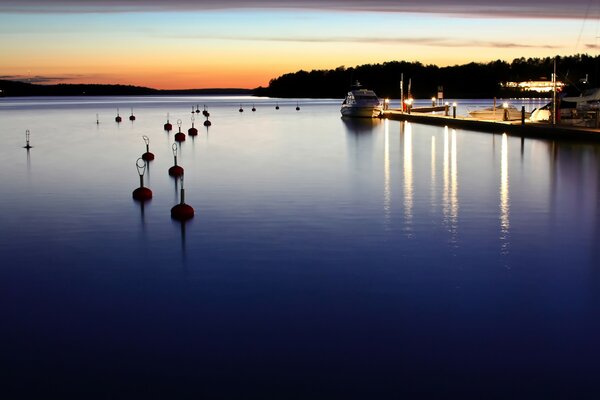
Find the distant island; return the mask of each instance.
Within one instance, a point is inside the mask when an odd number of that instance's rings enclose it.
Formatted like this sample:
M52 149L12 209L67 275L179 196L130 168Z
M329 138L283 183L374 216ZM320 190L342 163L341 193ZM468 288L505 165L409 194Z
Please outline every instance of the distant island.
M403 73L406 92L410 79L412 95L416 98L430 98L436 95L439 87L443 87L444 98L541 97L539 92L506 85L505 83L532 80L550 80L556 58L558 78L569 85L571 91L583 90L584 86L598 87L600 80L600 56L579 55L538 58L518 58L510 62L498 60L487 63L473 63L443 67L423 64L419 62L393 61L377 64L368 64L347 68L343 66L327 70L299 71L285 74L271 80L268 86L251 89L221 88L211 89L162 90L138 86L95 84L67 84L45 85L14 81L0 80L1 96L110 96L133 95L248 95L288 98L343 98L352 83L357 80L373 90L381 97L398 98L400 93L399 84Z
M240 95L238 94L251 95L254 91L250 89L230 88L193 89L173 90L162 90L139 86L123 85L97 84L60 84L50 85L34 84L26 82L6 80L0 80L0 89L2 96L11 97L36 96L129 96L152 95Z

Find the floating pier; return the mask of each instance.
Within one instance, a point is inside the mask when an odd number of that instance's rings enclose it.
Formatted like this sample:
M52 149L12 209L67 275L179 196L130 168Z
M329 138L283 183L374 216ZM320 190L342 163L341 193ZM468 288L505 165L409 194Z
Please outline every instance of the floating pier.
M565 140L588 141L600 142L600 129L585 127L580 127L565 125L553 125L546 123L523 121L496 121L475 119L470 117L456 117L422 112L418 112L414 109L409 113L393 109L384 110L382 117L388 119L440 126L493 133L505 133L516 136L557 140Z

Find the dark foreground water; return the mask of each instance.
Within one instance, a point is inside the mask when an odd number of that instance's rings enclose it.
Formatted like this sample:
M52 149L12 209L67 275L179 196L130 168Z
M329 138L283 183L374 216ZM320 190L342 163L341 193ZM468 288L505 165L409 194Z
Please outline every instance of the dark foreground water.
M528 139L389 121L341 120L338 100L311 101L279 100L280 111L274 108L276 100L244 98L135 98L0 99L0 377L0 399L76 398L80 399L183 398L264 399L360 398L365 399L432 398L530 399L535 398L600 399L600 146ZM166 172L173 164L172 145L179 118L185 133L190 126L191 106L207 104L213 124L207 132L198 113L199 136L180 145L177 162L185 168L186 202L195 208L196 218L184 225L170 219L170 208L178 202L178 185ZM141 136L148 135L155 158L144 179L155 195L144 207L132 200L130 192L140 184L134 162L146 150ZM162 130L168 112L175 129L169 135ZM31 151L24 150L26 129L31 130ZM125 121L114 123L118 106ZM127 120L133 106L136 122Z

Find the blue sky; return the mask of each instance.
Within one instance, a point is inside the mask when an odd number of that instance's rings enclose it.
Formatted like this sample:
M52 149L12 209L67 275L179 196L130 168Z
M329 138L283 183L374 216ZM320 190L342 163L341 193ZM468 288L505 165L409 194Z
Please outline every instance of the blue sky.
M207 2L187 0L168 1L10 1L0 0L0 53L7 56L0 57L0 75L4 77L37 77L42 81L90 82L135 84L164 88L203 87L254 87L267 84L270 78L301 69L320 69L396 60L417 61L427 64L447 65L503 59L509 61L517 57L538 57L584 53L596 54L599 34L600 1L536 1L524 3L511 0L501 2L500 8L481 1L440 1L426 0L417 2L381 1L364 2L322 1L279 2L273 1L231 1Z

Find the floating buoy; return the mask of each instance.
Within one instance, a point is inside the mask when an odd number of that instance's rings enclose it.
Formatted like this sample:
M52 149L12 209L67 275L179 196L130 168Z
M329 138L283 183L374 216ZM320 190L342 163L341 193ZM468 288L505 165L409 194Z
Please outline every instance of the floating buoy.
M198 134L198 130L194 127L194 123L195 119L193 116L191 118L192 126L189 130L188 128L188 135L191 136L196 136Z
M29 149L33 147L30 144L30 131L28 130L26 130L26 145L23 147L29 150Z
M207 110L205 104L204 106L204 110L202 112L203 115L208 118L210 115L210 114Z
M147 151L142 155L142 159L146 161L149 161L154 160L155 157L153 153L149 152L149 139L147 136L143 136L143 139L146 145L146 149Z
M129 118L130 121L134 121L136 118L133 113L133 107L131 110L131 114Z
M208 120L208 116L207 118L204 122L203 124L206 128L207 127L212 125L210 121Z
M194 108L194 106L192 106L192 110L191 113L194 114L196 112Z
M175 134L175 141L180 142L181 142L186 140L186 136L181 130L182 121L179 119L177 122L179 129L178 133Z
M279 110L279 106L277 102L276 105L275 109L278 110Z
M197 103L196 107L196 111L194 112L199 113L200 113L199 106Z
M180 178L181 180L180 199L180 203L174 206L171 210L171 217L176 220L183 221L188 220L194 217L194 210L192 207L185 203L185 196L183 184L183 174Z
M174 164L175 165L170 168L169 168L168 172L170 176L178 177L183 175L184 171L183 168L177 165L177 144L173 142L172 149L174 157Z
M96 123L98 126L99 122L99 116L97 112L96 117Z
M164 130L168 132L172 130L172 125L169 121L169 114L167 114L167 121L164 125Z
M255 112L256 110L256 109L254 105L253 104L252 111Z
M240 113L244 111L242 105L240 105L239 111Z
M300 109L299 105L298 104L297 102L296 111L299 111Z
M119 114L119 109L117 109L117 117L116 115L115 120L118 124L119 123L123 120L122 119Z
M142 201L150 200L152 197L152 191L148 188L144 187L143 177L146 169L146 161L140 158L136 161L136 165L140 179L140 187L135 189L132 194L132 196L135 200Z

